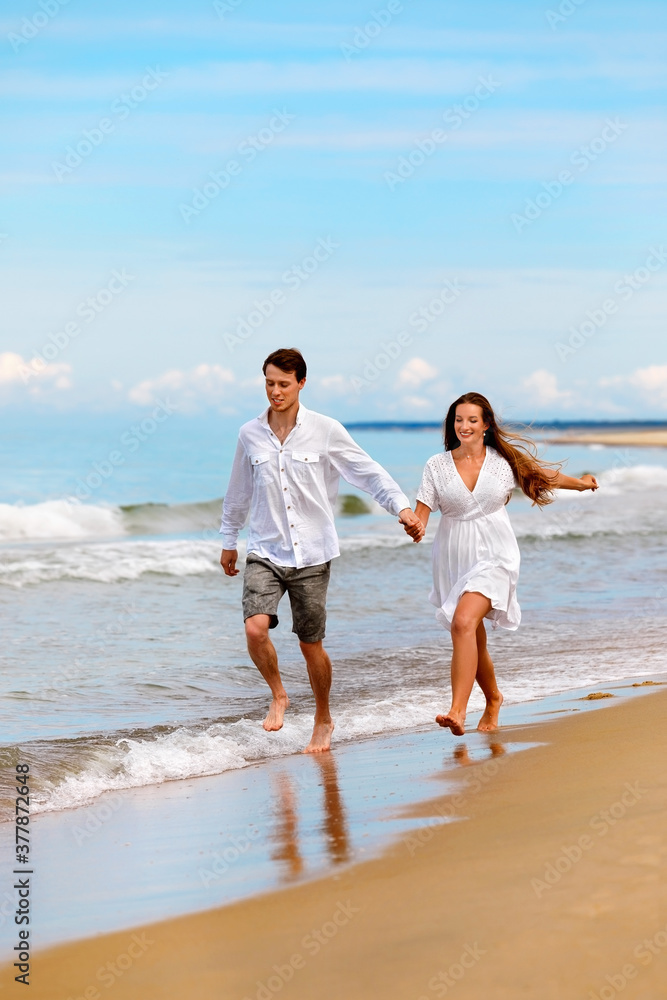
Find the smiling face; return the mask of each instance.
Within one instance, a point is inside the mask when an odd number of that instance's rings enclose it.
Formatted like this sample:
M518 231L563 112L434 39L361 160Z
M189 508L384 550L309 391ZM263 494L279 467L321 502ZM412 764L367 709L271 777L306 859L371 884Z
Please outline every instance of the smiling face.
M306 382L305 378L298 382L294 372L284 372L272 363L266 366L265 376L266 384L266 394L273 412L283 413L298 404L299 394Z
M463 403L456 406L454 425L455 432L461 443L469 448L474 449L483 444L484 433L490 425L484 422L482 409L479 405L468 403Z

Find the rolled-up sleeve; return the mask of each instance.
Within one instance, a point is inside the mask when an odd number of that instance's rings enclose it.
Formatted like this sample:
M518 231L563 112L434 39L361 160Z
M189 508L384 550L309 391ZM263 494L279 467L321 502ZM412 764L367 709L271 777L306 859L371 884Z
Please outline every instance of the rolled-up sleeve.
M228 487L224 498L220 531L223 537L223 548L228 549L236 549L239 531L244 527L249 512L253 489L252 469L245 449L240 439L236 451Z
M411 506L408 498L384 468L371 458L353 439L341 424L335 422L330 434L327 450L328 456L332 464L338 472L347 482L372 496L385 510L396 516L403 510Z

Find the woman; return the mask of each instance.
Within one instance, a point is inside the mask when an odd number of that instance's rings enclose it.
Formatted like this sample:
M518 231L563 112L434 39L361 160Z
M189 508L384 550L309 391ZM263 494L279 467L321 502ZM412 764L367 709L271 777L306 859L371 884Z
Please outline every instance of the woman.
M453 647L451 666L452 703L449 711L435 720L456 735L464 735L467 704L476 679L484 694L487 705L477 728L485 732L496 730L503 697L497 687L494 666L487 649L484 617L492 620L493 626L515 630L520 622L520 609L515 595L521 557L505 506L517 485L538 507L553 502L555 489L595 490L599 487L592 474L578 478L562 475L560 467L539 465L532 442L507 432L498 424L489 401L479 393L469 392L458 398L450 407L444 425L445 452L428 459L417 496L416 513L426 528L431 511L440 510L442 517L433 547L433 588L429 599L437 606L436 618L451 632Z

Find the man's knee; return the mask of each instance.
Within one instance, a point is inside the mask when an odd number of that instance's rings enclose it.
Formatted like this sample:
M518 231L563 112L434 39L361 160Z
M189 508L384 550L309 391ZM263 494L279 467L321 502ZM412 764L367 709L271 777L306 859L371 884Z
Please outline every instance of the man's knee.
M316 655L323 649L323 640L307 641L299 638L299 645L304 656L311 655Z
M268 638L270 619L268 615L255 615L245 619L245 627L246 637L248 642L257 642L266 641Z

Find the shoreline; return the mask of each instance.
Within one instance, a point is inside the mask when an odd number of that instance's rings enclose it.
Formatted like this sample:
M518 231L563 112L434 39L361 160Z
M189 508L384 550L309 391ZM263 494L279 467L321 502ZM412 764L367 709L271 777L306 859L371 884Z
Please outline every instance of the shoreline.
M545 908L556 923L541 929L556 938L572 921L571 948L582 934L582 919L613 975L619 935L597 937L591 919L613 912L619 918L617 896L603 887L622 883L629 898L655 883L655 857L665 862L666 845L654 846L655 796L665 795L665 780L660 773L661 750L667 743L661 724L667 702L667 692L658 687L628 687L639 682L630 677L626 692L643 696L616 702L611 698L551 709L549 722L531 718L503 728L493 741L442 739L417 802L383 802L382 810L404 820L401 838L396 827L379 858L330 868L326 875L214 909L40 950L35 954L33 988L43 1000L81 994L102 982L96 975L113 956L124 954L134 937L154 942L132 962L126 974L113 980L115 997L236 997L254 998L277 966L290 981L290 997L391 997L443 995L427 984L478 939L480 948L497 956L491 961L479 959L480 980L473 968L457 988L458 996L534 997L546 957L535 937L535 921ZM540 881L548 863L561 857L559 841L595 861L573 868L571 887L586 882L586 905L576 899L552 909L568 886L531 887L531 874ZM604 836L591 830L590 820L607 806L615 804L640 775L646 791L626 811L633 824L610 827ZM509 934L515 921L533 942L521 962L521 983L533 982L527 993L496 946L506 929ZM639 824L646 828L627 857L602 879L607 848ZM639 934L641 908L632 904L622 922L631 944ZM407 765L417 765L417 749L429 734L417 733L407 751ZM576 989L599 989L606 981L587 972ZM382 770L382 762L366 740L362 751L369 766ZM503 743L531 745L525 753L503 753ZM392 787L392 772L386 767L377 784ZM327 832L330 844L341 840L334 824ZM551 982L566 986L554 964ZM589 849L577 845L584 833L593 841ZM432 783L435 777L446 777L446 787ZM437 886L442 879L449 889L442 895ZM596 709L575 714L574 708Z

